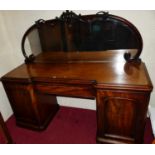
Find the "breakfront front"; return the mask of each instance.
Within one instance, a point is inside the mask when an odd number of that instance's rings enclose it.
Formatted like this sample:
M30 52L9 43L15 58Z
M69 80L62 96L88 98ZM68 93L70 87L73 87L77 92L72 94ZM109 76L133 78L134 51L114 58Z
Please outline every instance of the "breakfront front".
M45 20L41 19L35 22L24 34L21 45L23 54L25 58L25 62L21 65L2 77L1 79L14 113L17 125L34 130L44 130L60 108L55 96L62 96L82 98L92 99L96 99L96 106L97 126L96 139L97 143L143 143L143 137L146 120L146 116L151 92L153 87L144 63L140 58L143 46L143 42L140 33L134 25L127 20L118 16L112 15L107 12L101 12L91 15L78 15L71 11L66 11L59 17L49 20ZM30 48L27 47L29 41Z

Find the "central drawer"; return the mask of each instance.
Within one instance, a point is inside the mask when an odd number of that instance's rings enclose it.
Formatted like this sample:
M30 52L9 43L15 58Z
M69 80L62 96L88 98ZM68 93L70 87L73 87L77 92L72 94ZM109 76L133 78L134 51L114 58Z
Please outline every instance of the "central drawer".
M81 86L66 84L68 85L63 84L63 85L56 84L58 85L52 84L54 85L48 84L36 84L35 86L34 84L34 89L39 93L43 93L56 95L60 96L73 97L88 98L92 99L95 98L95 90L92 86L88 85L79 85Z

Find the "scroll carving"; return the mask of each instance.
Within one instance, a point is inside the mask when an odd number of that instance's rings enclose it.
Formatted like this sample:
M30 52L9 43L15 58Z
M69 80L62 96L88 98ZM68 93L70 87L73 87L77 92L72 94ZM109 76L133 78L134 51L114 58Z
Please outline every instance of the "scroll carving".
M41 45L47 44L46 40L50 43L54 42L56 45L49 45L43 49L50 51L59 51L59 49L66 52L70 50L75 51L99 51L125 49L137 49L137 53L134 56L129 53L124 53L124 59L128 62L141 62L140 56L142 51L143 45L142 37L136 27L131 23L125 19L114 15L112 15L107 12L101 11L95 14L91 15L78 15L72 11L67 10L60 15L61 16L51 20L46 20L40 19L26 31L23 37L22 42L22 52L25 58L25 62L28 63L32 62L35 58L34 54L28 55L27 54L24 46L26 38L34 29L38 29L38 31L42 33L42 27L44 27L44 32L46 27L47 30L45 38L40 37ZM60 34L58 39L56 33ZM54 47L60 44L58 48ZM54 27L56 30L51 31ZM56 38L56 41L52 41ZM49 49L47 48L52 47ZM52 32L50 33L47 32Z

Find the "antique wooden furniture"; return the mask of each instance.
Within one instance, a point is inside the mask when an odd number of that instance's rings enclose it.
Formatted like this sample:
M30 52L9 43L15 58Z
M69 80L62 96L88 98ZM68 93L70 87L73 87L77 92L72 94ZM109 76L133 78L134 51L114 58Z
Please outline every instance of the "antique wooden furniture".
M33 129L40 130L44 129L59 109L59 105L57 103L56 96L64 96L93 99L96 99L97 117L97 132L96 139L98 143L143 143L143 136L146 119L146 115L151 92L153 87L151 82L145 64L139 59L142 49L142 39L140 34L136 27L128 21L122 18L104 12L100 12L95 15L77 15L73 12L68 11L63 13L60 17L55 19L46 21L42 20L38 21L26 31L22 40L22 51L25 58L25 63L18 67L1 78L4 87L9 99L16 118L17 125ZM27 37L33 30L37 30L41 46L41 53L28 55L25 49L25 41Z
M7 128L2 116L0 112L0 144L9 144L13 143L11 136Z

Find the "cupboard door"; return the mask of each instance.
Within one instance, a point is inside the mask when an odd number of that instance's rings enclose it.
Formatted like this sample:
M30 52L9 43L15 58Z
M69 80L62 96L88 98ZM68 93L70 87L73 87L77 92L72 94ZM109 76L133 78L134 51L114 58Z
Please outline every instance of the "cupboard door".
M35 109L34 100L33 102L34 98L32 96L32 89L31 85L26 84L22 84L7 82L9 83L3 83L4 87L10 102L12 108L17 121L17 124L24 124L23 122L35 124L39 123L38 122L37 115L34 109Z
M36 93L34 90L32 85L30 84L15 83L11 83L7 82L9 83L3 83L5 89L7 94L12 108L16 119L16 124L22 127L23 127L35 130L44 130L47 126L51 120L55 115L57 112L59 108L59 106L57 103L56 96L52 95L45 94L41 93Z
M101 143L142 143L143 141L143 136L146 117L149 95L148 93L137 92L117 91L105 91L99 90L97 93L97 124L98 128L97 133L97 141Z

